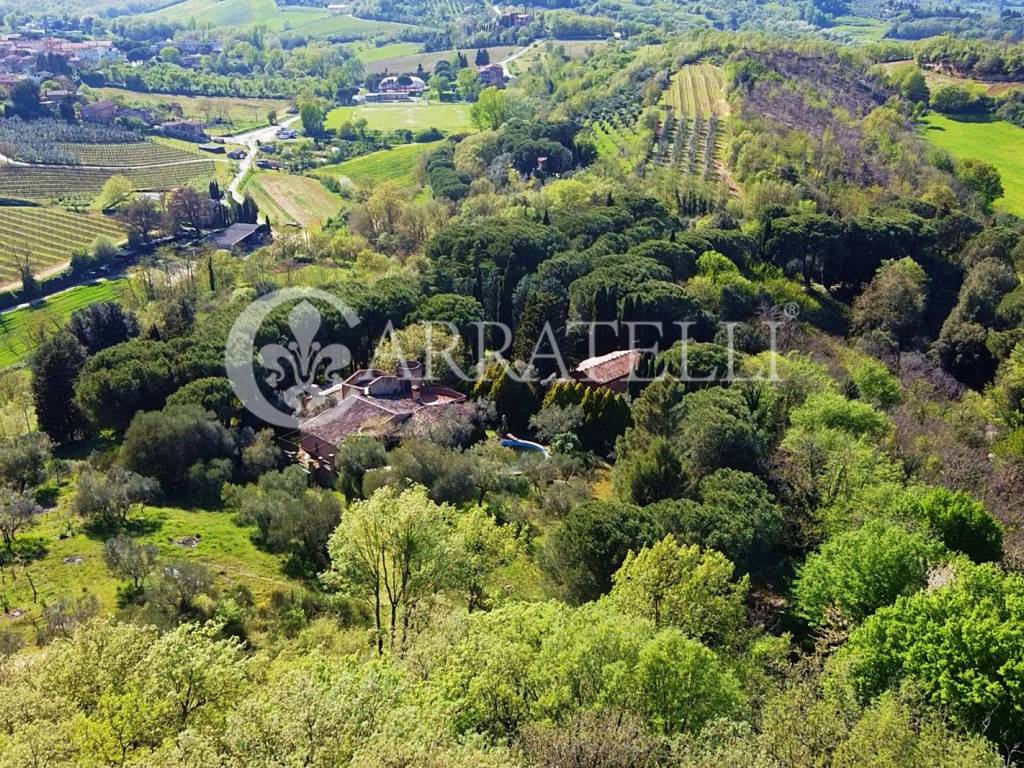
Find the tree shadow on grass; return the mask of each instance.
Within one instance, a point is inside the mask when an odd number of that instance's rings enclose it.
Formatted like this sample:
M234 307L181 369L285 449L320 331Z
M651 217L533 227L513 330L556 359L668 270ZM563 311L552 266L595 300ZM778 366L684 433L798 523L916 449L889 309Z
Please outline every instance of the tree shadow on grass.
M124 522L112 523L105 521L89 521L84 527L85 535L90 539L104 541L116 535L124 535L132 537L139 537L151 535L161 530L167 517L166 513L147 509L140 514L136 514Z

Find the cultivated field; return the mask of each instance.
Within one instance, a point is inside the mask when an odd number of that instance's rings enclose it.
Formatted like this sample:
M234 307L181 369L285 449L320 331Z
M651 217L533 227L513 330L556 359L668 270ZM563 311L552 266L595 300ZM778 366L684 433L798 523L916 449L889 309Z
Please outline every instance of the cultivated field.
M124 241L126 234L120 223L111 218L97 214L72 213L58 208L20 207L2 206L0 213L0 286L5 286L21 279L14 258L29 255L34 272L38 275L69 261L73 250L87 248L100 236L106 236L117 242Z
M267 115L272 109L282 115L290 105L289 101L281 99L242 98L230 97L193 97L176 95L143 93L124 89L106 87L93 90L103 99L110 99L129 106L155 110L162 107L175 106L180 107L183 118L200 120L226 133L240 133L267 125Z
M370 60L364 60L365 70L370 73L382 73L386 72L394 74L407 73L414 73L420 65L428 72L432 74L433 68L438 61L452 59L459 51L467 57L469 64L473 66L477 49L469 49L449 50L424 53L415 53L397 54L389 57ZM507 57L518 49L514 46L497 46L487 48L491 63L495 63Z
M396 23L359 19L349 16L332 14L325 9L301 6L279 7L274 0L185 0L142 17L157 18L188 24L193 22L200 27L219 28L243 28L259 25L265 26L272 31L287 31L317 38L336 37L354 39L366 38L378 33L414 27Z
M441 103L411 102L413 103L373 104L351 107L342 107L331 110L327 117L326 127L336 129L344 123L358 117L366 119L369 128L386 132L402 129L416 130L428 128L435 128L449 133L468 130L471 124L469 115L470 105L462 103Z
M436 148L441 142L402 145L388 150L384 150L353 159L340 164L321 168L316 173L322 175L349 178L357 187L370 188L377 184L390 181L405 185L414 183L416 165L423 154Z
M317 179L283 173L261 172L251 176L245 187L245 192L252 195L262 213L267 216L273 225L284 226L296 224L307 230L316 230L322 227L326 221L341 210L342 199L328 190Z
M977 158L990 162L999 170L1005 193L996 203L994 207L1024 217L1024 129L1004 121L980 122L963 122L933 113L925 118L924 136L933 144L948 151L957 158Z
M729 106L724 94L724 72L719 68L709 64L686 65L673 77L671 85L665 93L664 103L673 108L677 114L685 114L690 117L700 116L707 117L714 115L723 116L729 114Z
M24 361L34 348L41 333L50 332L63 326L74 311L95 303L117 299L124 280L112 280L74 288L39 302L34 306L0 314L0 367L10 366Z
M79 163L85 166L114 167L136 167L196 161L196 153L187 152L173 146L152 141L141 141L136 143L106 144L57 144L58 148L67 152L76 157Z
M110 169L83 167L61 167L0 165L0 197L39 201L78 199L91 199L99 193L105 181L113 175L124 175L132 180L138 191L165 191L177 187L210 180L215 175L215 163L210 160L194 159L183 163L134 169Z

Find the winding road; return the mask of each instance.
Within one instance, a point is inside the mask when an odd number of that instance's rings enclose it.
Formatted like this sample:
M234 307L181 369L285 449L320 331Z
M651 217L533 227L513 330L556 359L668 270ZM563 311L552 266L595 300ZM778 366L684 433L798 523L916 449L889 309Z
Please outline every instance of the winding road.
M299 116L292 116L277 125L273 125L236 135L223 137L224 143L244 145L247 149L247 157L240 162L239 169L228 190L236 202L241 203L245 200L241 190L246 177L252 168L259 150L260 144L265 141L273 140L280 129L291 126L299 120Z

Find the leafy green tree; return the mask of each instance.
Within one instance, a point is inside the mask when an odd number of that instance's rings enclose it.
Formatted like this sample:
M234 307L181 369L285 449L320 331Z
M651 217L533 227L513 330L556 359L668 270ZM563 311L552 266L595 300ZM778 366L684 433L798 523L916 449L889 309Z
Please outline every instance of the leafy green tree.
M237 397L229 380L224 377L203 377L190 382L176 391L167 398L166 406L175 406L198 405L206 411L214 414L220 421L227 423L242 412L242 406Z
M819 429L835 429L844 431L855 437L862 436L876 441L884 438L892 431L892 425L889 419L870 404L858 401L849 400L836 393L825 392L809 395L803 405L790 412L790 421L793 427L811 431Z
M73 398L69 397L69 390L73 389L80 373L86 363L87 357L86 351L72 334L62 331L42 342L30 359L30 366L32 373L32 398L40 429L59 444L83 437L88 427L88 421Z
M550 535L544 550L544 566L554 579L564 585L569 598L580 603L595 599L611 590L613 575L625 561L629 552L653 542L655 538L649 522L639 509L633 505L614 502L586 502L577 505Z
M156 565L158 552L158 548L153 544L143 545L131 537L123 535L118 535L107 540L104 544L103 553L104 561L110 571L120 578L130 581L134 590L141 593L144 587L146 579Z
M926 298L927 277L923 269L909 257L896 261L885 261L878 269L874 277L861 294L855 299L853 307L853 326L859 333L884 332L898 347L904 347L913 339L921 334Z
M139 335L139 325L136 317L131 311L125 311L117 302L99 302L73 312L68 325L68 329L85 349L90 356L108 348L127 341Z
M801 569L793 590L798 614L815 626L822 626L832 621L860 622L881 607L891 605L901 596L914 593L925 586L929 570L941 564L946 555L944 547L927 535L909 531L900 525L872 519L859 529L838 534L827 541L817 553L811 555Z
M168 344L142 339L135 339L101 351L88 360L75 383L75 402L96 428L111 428L121 431L127 428L138 411L160 409L175 387L174 352Z
M308 137L317 138L323 136L325 123L325 114L322 107L319 103L307 101L300 105L300 119L303 127L303 131Z
M955 171L957 179L969 190L977 195L980 200L982 209L989 212L993 202L1004 195L1004 189L998 169L988 161L972 158L966 158L957 162Z
M485 609L494 602L495 590L491 580L495 572L510 565L525 554L524 544L511 525L501 525L482 507L476 506L458 515L454 523L453 544L461 570L455 582L460 590L466 593L469 611Z
M47 467L52 455L52 442L46 434L39 432L29 432L14 439L0 442L0 485L10 487L22 494L26 493L45 482L47 477Z
M171 620L187 620L196 618L199 606L198 601L202 596L211 596L214 591L214 579L208 568L199 563L186 560L176 560L166 562L157 568L154 580L146 592L146 598L152 608Z
M697 488L699 502L686 499L660 502L648 510L661 530L671 533L682 542L720 551L744 571L762 574L772 572L778 561L778 548L781 542L784 522L782 512L762 480L748 473L723 468L701 479Z
M135 190L135 185L128 177L121 175L113 175L104 183L96 203L103 211L111 211L116 210L123 204L128 201Z
M225 427L198 405L170 406L161 411L144 412L137 415L126 432L121 451L121 459L127 468L141 475L155 478L167 495L179 494L188 487L189 471L194 465L218 459L234 458L235 442Z
M610 600L622 613L647 619L657 627L675 627L690 637L717 647L733 647L742 642L746 627L746 613L745 602L749 588L748 576L735 581L733 564L719 552L678 544L675 538L670 534L653 545L629 552L622 566L614 575Z
M1000 524L986 508L984 504L962 491L952 491L945 488L920 486L908 489L896 502L893 512L904 519L926 523L948 549L963 553L976 562L1000 561L1003 554L1003 533Z
M454 557L449 520L452 513L451 507L437 505L428 498L424 487L414 487L401 492L387 486L378 490L367 500L354 503L347 510L328 544L331 565L324 577L327 583L347 595L367 603L373 613L378 653L383 654L386 646L391 652L400 653L407 645L412 613L451 583L452 576L459 569Z
M472 106L470 112L470 118L474 126L480 131L497 130L509 119L510 111L506 91L495 87L488 87L481 91L476 102Z
M914 681L930 703L948 711L954 723L986 734L997 743L1018 743L1024 736L1024 694L1017 683L1024 665L1024 581L1019 574L1004 574L997 566L957 563L949 574L947 584L899 598L893 605L879 610L852 633L843 654L849 665L849 676L856 692L867 700L905 681Z
M6 548L10 551L13 546L18 532L23 529L33 527L43 510L35 500L29 496L8 487L0 487L0 535Z
M624 501L644 506L667 499L677 498L685 494L687 481L678 452L670 441L664 438L655 438L642 450L635 450L620 458L613 467L612 478L617 495Z
M341 518L341 503L332 491L310 487L308 474L301 467L293 465L281 471L263 474L256 485L227 487L225 493L243 521L256 524L258 531L257 541L272 551L289 553L294 557L299 568L310 573L316 573L328 567L327 542Z
M375 438L367 435L354 435L345 439L336 451L334 463L338 476L339 487L348 499L352 500L364 498L363 487L364 477L369 470L377 469L387 465L387 455L382 443Z
M699 731L708 722L720 717L727 717L741 706L743 698L739 682L728 668L716 657L715 653L678 629L669 628L661 631L640 650L636 668L636 709L646 715L652 727L657 731L668 734Z
M459 95L463 100L471 102L476 100L481 91L481 86L479 77L475 71L471 69L462 69L457 74L456 79Z
M119 467L114 467L104 473L90 468L84 469L79 475L71 505L72 511L100 527L110 528L127 523L132 507L141 506L155 499L160 489L155 480Z

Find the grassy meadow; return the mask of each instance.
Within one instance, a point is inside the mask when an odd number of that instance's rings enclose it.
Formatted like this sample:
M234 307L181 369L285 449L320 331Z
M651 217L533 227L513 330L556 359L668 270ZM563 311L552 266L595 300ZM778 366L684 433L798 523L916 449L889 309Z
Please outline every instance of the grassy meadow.
M296 224L307 230L319 230L328 220L339 212L342 206L341 198L328 190L317 179L277 172L258 172L249 177L244 191L252 195L262 213L268 217L272 224L289 226Z
M413 42L401 42L384 44L379 46L367 41L360 41L347 46L364 65L368 65L381 61L417 55L422 50L422 44Z
M949 152L956 158L977 158L990 162L999 170L1005 193L994 205L998 209L1024 217L1024 129L1005 121L977 122L960 121L933 113L926 117L923 135L934 145Z
M358 117L366 119L369 128L384 131L392 131L402 129L416 130L428 128L435 128L449 133L468 130L471 124L469 114L471 105L463 103L413 102L414 103L370 104L353 107L341 107L331 110L327 116L326 127L336 129L346 122Z
M125 279L99 281L93 284L77 287L35 303L31 306L0 314L0 368L24 362L35 347L37 339L43 334L63 326L75 310L103 301L116 300Z
M219 589L239 583L248 587L256 597L262 600L275 590L286 590L297 584L282 574L283 558L259 550L251 539L251 530L236 525L230 513L163 507L148 507L135 512L129 524L140 543L156 545L161 559L196 560L209 568ZM56 508L43 515L40 523L27 536L45 539L46 554L26 567L38 592L34 604L32 587L23 571L8 574L3 587L3 595L11 610L22 609L31 617L39 615L44 606L59 599L89 593L101 602L103 614L117 610L116 591L120 582L108 570L103 560L103 539L72 520L67 508L70 498L65 494ZM200 536L197 546L181 546L183 538Z
M438 146L440 142L402 145L388 150L383 150L356 158L337 165L327 166L318 170L317 175L349 178L358 187L368 188L387 181L403 184L410 184L414 182L416 165L422 155Z

